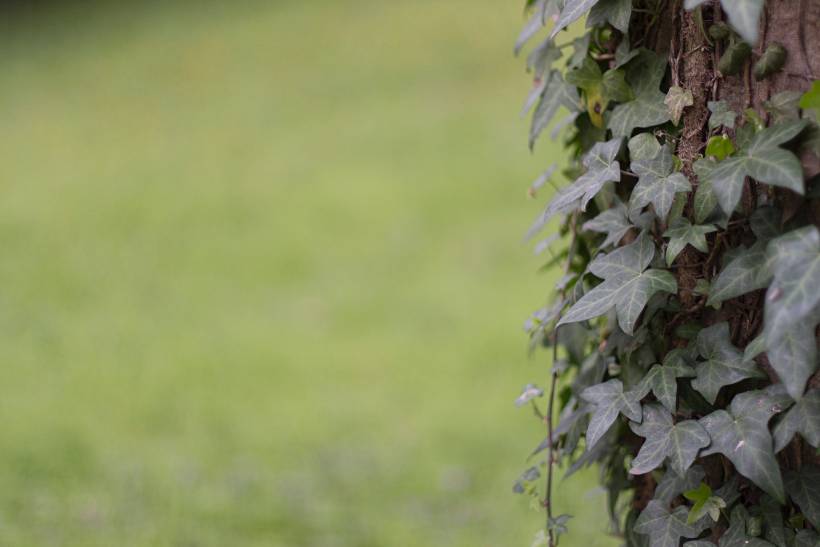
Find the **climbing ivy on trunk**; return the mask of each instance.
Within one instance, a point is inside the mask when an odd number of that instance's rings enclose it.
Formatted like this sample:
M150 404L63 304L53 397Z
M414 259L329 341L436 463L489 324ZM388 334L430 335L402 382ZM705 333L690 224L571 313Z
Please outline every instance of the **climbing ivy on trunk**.
M529 0L525 8L528 19L514 49L516 54L528 48L527 67L534 80L523 111L532 113L528 145L538 155L537 143L549 128L565 147L566 163L551 166L530 186L529 195L537 200L549 185L555 189L527 233L527 239L551 232L535 249L549 252L545 270L561 274L542 307L525 323L533 352L547 350L546 382L529 383L515 404L532 407L546 434L532 453L513 491L530 496L545 517L533 543L553 545L572 528L571 516L560 512L561 498L552 494L553 476L597 464L608 497L609 531L634 547L820 546L820 376L818 354L820 311L820 130L820 0Z

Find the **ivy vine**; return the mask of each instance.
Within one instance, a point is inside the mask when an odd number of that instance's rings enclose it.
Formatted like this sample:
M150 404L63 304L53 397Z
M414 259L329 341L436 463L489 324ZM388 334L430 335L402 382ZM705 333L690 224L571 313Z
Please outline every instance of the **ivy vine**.
M562 269L550 301L525 322L532 351L549 347L552 362L546 388L528 383L515 404L532 408L547 432L513 488L546 514L533 545L554 545L571 526L569 514L558 514L552 494L553 475L597 464L608 496L610 531L636 547L820 546L820 381L817 328L820 321L820 124L820 85L808 69L789 80L780 77L793 50L760 36L767 10L763 0L528 0L526 8L529 18L514 47L517 54L538 36L525 61L534 81L523 110L532 113L528 144L532 150L547 129L563 140L569 165L549 167L529 188L531 198L551 184L556 190L526 234L531 239L548 229L553 234L535 245L538 252L549 251L545 267ZM568 26L586 20L583 34L562 44L555 41ZM767 87L753 101L751 75Z

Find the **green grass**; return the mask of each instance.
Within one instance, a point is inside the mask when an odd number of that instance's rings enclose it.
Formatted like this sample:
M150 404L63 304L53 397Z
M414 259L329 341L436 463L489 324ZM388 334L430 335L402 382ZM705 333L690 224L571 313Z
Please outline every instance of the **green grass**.
M0 544L27 546L528 546L541 518L509 490L542 432L528 412L511 405L521 384L545 377L544 365L527 360L521 322L545 295L548 284L520 237L540 205L524 198L526 184L560 152L542 145L533 157L526 150L526 124L515 117L528 83L510 50L520 19L520 6L484 0L278 2L253 4L133 4L119 9L82 3L15 17L0 35L0 113ZM567 545L604 545L603 495L587 493L594 484L589 476L558 484L556 510L577 514Z

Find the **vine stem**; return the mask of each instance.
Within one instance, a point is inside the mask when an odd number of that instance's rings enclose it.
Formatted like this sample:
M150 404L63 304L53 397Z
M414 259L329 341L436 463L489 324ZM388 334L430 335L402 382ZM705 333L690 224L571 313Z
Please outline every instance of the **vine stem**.
M549 543L549 547L557 547L558 541L552 526L553 513L552 508L552 491L555 443L553 437L553 418L555 393L558 376L556 365L558 358L558 338L556 329L553 333L552 369L550 376L550 382L547 411L545 418L547 429L548 446L546 490L543 504L546 509L546 524ZM572 263L577 236L577 222L578 212L572 215L571 226L572 237L570 242L568 255L564 267L564 276L568 274ZM566 289L561 291L561 297L565 299ZM560 322L560 312L558 318Z

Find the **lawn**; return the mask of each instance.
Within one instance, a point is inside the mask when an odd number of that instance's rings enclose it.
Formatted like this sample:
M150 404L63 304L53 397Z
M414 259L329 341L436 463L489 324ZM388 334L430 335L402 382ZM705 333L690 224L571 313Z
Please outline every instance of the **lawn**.
M0 161L0 544L18 546L528 546L542 519L509 489L543 431L529 413L511 404L522 384L545 377L546 356L528 360L521 324L551 285L521 237L541 202L526 199L526 185L561 152L542 144L533 156L526 149L526 123L515 116L528 82L510 48L521 20L520 4L487 0L273 2L69 4L6 12L0 37ZM556 510L577 515L566 546L612 545L602 536L604 499L587 475L558 483Z

